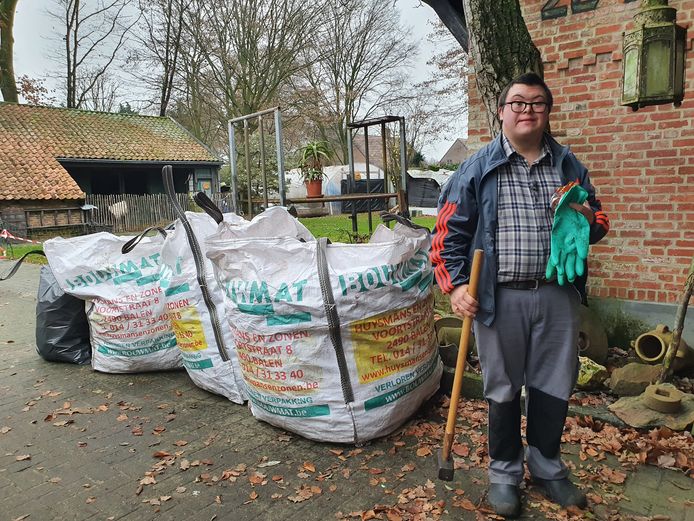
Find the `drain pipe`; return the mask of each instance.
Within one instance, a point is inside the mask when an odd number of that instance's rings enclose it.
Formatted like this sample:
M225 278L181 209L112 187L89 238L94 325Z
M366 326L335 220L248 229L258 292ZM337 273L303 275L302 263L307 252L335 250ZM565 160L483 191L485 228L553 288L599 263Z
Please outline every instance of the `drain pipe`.
M662 363L674 333L664 324L658 324L654 330L644 333L637 338L634 343L634 348L638 357L644 362L650 364L655 364ZM678 371L694 365L694 351L680 338L679 347L673 361L673 370Z

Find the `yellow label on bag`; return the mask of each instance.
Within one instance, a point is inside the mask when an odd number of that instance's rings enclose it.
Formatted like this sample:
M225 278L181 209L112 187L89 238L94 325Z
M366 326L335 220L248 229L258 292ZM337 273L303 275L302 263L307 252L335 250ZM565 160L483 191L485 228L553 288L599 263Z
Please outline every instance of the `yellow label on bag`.
M353 322L350 327L359 382L363 384L382 379L420 363L431 355L435 345L435 337L433 327L433 295L431 295L409 307L391 311Z
M201 351L206 350L207 346L202 323L200 319L198 311L192 306L177 309L177 313L172 318L173 329L177 340L178 346L182 351Z

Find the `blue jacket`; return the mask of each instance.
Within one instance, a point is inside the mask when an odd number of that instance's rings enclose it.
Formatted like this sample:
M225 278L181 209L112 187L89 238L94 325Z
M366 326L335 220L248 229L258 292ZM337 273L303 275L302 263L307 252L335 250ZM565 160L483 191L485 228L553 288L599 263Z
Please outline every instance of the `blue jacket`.
M497 274L497 253L495 244L497 225L497 168L508 162L499 134L494 140L464 162L443 187L438 206L438 215L432 243L431 258L437 283L444 293L449 293L457 286L467 283L474 249L483 249L485 254L478 287L479 308L476 318L489 327L495 319L495 297ZM590 182L587 170L566 147L561 145L550 136L545 135L552 152L553 163L559 174L563 184L577 180L588 193L588 202L595 213L595 221L590 230L590 244L599 241L609 230L609 220L601 209L600 201L596 199L594 189ZM584 276L575 278L574 284L585 303L586 268Z

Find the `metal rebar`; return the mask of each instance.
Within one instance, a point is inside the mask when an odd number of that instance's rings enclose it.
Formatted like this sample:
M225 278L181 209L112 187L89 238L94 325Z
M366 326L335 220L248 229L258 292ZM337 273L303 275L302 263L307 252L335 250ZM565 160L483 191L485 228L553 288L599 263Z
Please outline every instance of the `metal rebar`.
M244 119L243 121L245 158L247 178L248 211L248 216L251 220L253 216L252 201L251 176L250 146L249 143L249 136L248 119Z
M279 190L280 206L286 206L286 197L284 163L284 152L282 138L282 127L280 107L276 107L274 112L275 122L275 133L277 157L277 163L279 182Z
M347 135L349 170L348 183L348 194L351 194L355 181L355 174L353 150L352 130L347 124L345 128ZM355 235L358 231L356 209L356 201L352 201L351 213L350 217L352 221L352 230Z
M266 172L265 149L264 132L264 128L262 116L258 116L259 141L260 141L261 168L263 188L265 209L267 209L269 205L268 196L267 175Z
M228 123L229 151L230 172L231 180L231 190L233 201L231 210L238 213L237 203L240 199L237 190L237 178L238 174L237 167L237 154L235 138L235 130L234 125L230 120Z
M390 192L390 179L388 175L387 146L386 131L387 133L386 122L382 122L381 125L382 147L382 165L384 188L384 192ZM390 228L392 223L388 222L386 225ZM386 210L388 210L387 203L386 204Z
M229 120L230 123L235 123L266 114L268 114L279 110L280 108L279 106L261 111L256 112L246 115L235 118Z
M368 127L364 127L365 158L366 182L366 191L367 195L370 194L370 171L369 142ZM371 202L369 198L367 201L368 223L369 233L372 233L373 226L372 225Z

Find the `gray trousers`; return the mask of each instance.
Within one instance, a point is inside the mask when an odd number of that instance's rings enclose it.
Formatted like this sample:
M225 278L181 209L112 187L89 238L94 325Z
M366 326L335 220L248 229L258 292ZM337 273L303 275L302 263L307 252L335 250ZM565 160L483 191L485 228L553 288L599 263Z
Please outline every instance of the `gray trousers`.
M567 477L568 470L561 461L559 447L568 408L568 401L576 381L578 370L577 339L578 335L580 295L572 285L562 286L547 284L533 290L522 290L498 287L496 294L496 313L491 328L474 321L475 336L483 377L485 397L489 404L489 479L491 483L520 484L523 479L523 463L524 457L520 429L521 413L520 408L521 388L525 384L527 460L528 470L533 477L549 480Z

